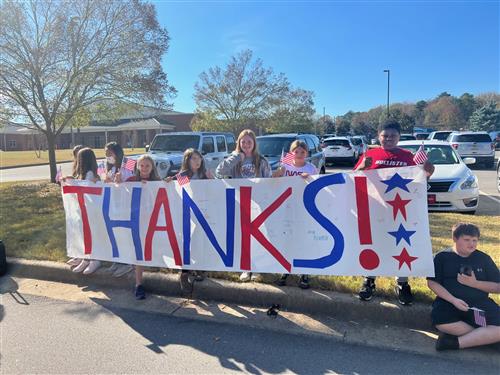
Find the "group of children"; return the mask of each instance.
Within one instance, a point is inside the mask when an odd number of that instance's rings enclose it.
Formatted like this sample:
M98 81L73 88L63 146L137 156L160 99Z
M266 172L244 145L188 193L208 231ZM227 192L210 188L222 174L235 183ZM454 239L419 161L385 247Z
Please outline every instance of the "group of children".
M479 236L479 228L471 224L460 223L454 227L452 237L454 244L453 248L437 254L434 260L436 277L428 278L428 286L438 296L433 304L432 319L434 325L441 333L436 344L436 350L456 349L488 344L500 341L500 311L498 305L488 297L488 293L500 293L500 273L498 268L490 257L476 249ZM291 145L289 151L293 156L293 162L283 164L273 173L268 162L258 151L255 133L248 129L242 131L238 138L235 152L219 164L215 172L216 178L263 178L301 175L304 178L318 173L317 168L306 160L309 151L307 144L297 139ZM106 145L106 172L104 178L104 182L153 181L160 180L153 159L146 154L139 157L133 174L120 168L124 152L118 144L111 142ZM95 155L91 149L78 146L74 149L75 161L71 178L93 181L99 180ZM193 179L209 179L214 178L206 168L203 157L200 152L194 149L185 150L180 174ZM98 260L73 259L67 262L74 266L73 271L89 274L101 266ZM137 299L144 299L146 295L142 282L143 267L135 265L135 295ZM360 298L366 300L370 298L375 288L375 278L366 278ZM198 281L203 280L203 272L183 270L181 274L181 287L185 287L191 275ZM372 156L366 155L356 169L367 169L374 165ZM393 131L392 138L399 138L399 128L388 126L380 132L382 137ZM259 275L244 271L240 276L241 281L256 280ZM309 288L309 279L307 275L300 275L299 286L304 289ZM485 315L485 324L479 324L473 315L481 310ZM409 287L407 280L399 281L399 298L401 302L401 291ZM283 274L276 283L285 286L288 274ZM381 160L393 159L393 154L382 156ZM430 175L433 170L432 166L424 166ZM394 152L394 148L387 147L384 152ZM132 265L121 265L131 271ZM166 182L172 181L176 177L167 177ZM386 144L390 142L391 137L385 137ZM114 265L110 269L119 269L120 265ZM394 158L402 158L398 154Z

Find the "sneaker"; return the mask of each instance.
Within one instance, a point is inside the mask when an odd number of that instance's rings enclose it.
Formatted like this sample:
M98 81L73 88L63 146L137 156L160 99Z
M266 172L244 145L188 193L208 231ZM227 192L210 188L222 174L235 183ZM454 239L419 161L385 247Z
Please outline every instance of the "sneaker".
M309 283L309 279L308 275L301 275L300 278L298 285L301 289L308 289L310 287Z
M116 271L114 272L112 276L115 277L119 277L123 276L128 273L134 270L134 268L132 265L126 264L119 264L117 267Z
M407 281L402 283L398 283L396 287L395 286L395 291L397 295L399 303L402 305L411 305L413 301L413 296L411 290L411 288Z
M371 299L375 290L375 283L374 279L370 278L365 278L363 285L358 294L359 298L363 301L367 301Z
M86 260L82 260L79 265L72 269L73 272L78 273L82 272L86 269L90 262L91 261Z
M78 258L72 258L70 259L65 263L71 266L75 266L79 265L82 261L82 259Z
M135 289L135 296L137 300L144 300L146 297L146 295L144 287L141 285L137 285Z
M262 280L262 276L258 273L253 273L249 274L251 275L251 281L257 282L261 282Z
M205 278L204 272L200 271L194 271L192 272L194 280L194 281L199 282L203 281Z
M82 273L86 275L91 274L97 270L101 266L101 262L98 260L91 260L89 264Z
M251 280L252 274L251 272L243 272L242 274L241 272L240 278L239 276L240 281L245 282L247 282Z
M277 285L280 286L284 286L286 285L286 281L288 277L288 274L282 274L282 275L276 282Z
M114 273L118 268L121 265L118 263L113 263L111 266L106 269L106 271L110 273Z
M459 337L444 333L440 333L435 347L437 351L450 350L455 350L459 349L459 343L458 338Z
M189 279L190 274L189 271L183 270L181 271L180 280L179 278L180 282L181 291L184 292L191 292L192 290L192 284Z

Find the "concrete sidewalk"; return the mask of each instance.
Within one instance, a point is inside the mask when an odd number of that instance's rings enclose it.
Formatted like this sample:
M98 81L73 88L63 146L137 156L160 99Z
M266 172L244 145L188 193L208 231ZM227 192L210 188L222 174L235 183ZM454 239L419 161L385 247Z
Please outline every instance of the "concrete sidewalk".
M182 297L194 299L232 303L249 306L264 307L269 307L273 304L280 304L283 310L309 314L324 314L347 321L369 321L384 325L396 325L413 329L430 330L431 326L430 316L431 306L427 304L416 303L411 306L402 306L393 301L387 301L375 296L371 301L367 302L360 301L355 295L315 289L302 290L296 287L280 287L272 285L252 282L248 283L241 283L218 279L208 278L201 282L195 282L192 286L192 290L186 293L181 292L179 280L179 274L168 274L157 272L144 272L144 285L147 292L161 295ZM9 258L9 274L14 277L21 277L77 284L85 282L95 285L101 285L133 290L133 272L127 277L117 278L113 277L103 268L88 276L71 272L70 267L62 263L46 261L35 261L16 258Z

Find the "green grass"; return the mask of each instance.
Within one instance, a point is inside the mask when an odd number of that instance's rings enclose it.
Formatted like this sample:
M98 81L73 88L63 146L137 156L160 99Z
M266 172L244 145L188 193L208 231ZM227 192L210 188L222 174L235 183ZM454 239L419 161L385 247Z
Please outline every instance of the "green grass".
M46 182L31 182L21 183L0 183L0 238L5 242L8 256L31 259L61 261L66 261L65 219L60 190L60 186ZM430 226L433 250L436 252L451 245L451 228L454 223L466 221L478 225L481 230L481 239L479 248L491 256L498 266L500 262L500 248L499 243L500 221L498 216L474 216L444 213L430 213ZM362 277L334 276L320 276L311 278L311 285L317 288L352 293L356 293L362 281ZM424 278L414 278L410 281L417 300L428 301L434 298L432 292L428 289ZM377 280L377 290L379 294L393 296L394 279L380 276ZM214 272L209 275L230 280L238 280L238 273ZM269 283L273 282L277 276L265 274L262 281ZM288 283L292 285L297 280L297 276L292 276ZM500 299L498 295L493 297L498 303ZM169 272L164 268L161 272Z
M33 151L0 151L0 167L6 167L27 165L40 164L45 164L49 162L48 157L48 151L41 151L40 157ZM65 149L63 150L56 150L56 158L57 162L69 161L73 160L72 149ZM124 150L125 155L137 154L145 152L144 148L129 148ZM94 149L97 158L104 158L104 148Z

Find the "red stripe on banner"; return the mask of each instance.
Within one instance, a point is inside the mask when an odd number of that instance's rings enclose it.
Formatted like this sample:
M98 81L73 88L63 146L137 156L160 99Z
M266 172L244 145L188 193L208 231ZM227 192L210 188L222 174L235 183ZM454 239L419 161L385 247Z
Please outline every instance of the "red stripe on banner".
M173 254L175 263L178 266L182 266L181 256L177 240L175 235L169 202L167 193L165 188L160 188L157 194L154 207L151 216L145 242L145 252L144 257L146 261L151 261L152 257L152 243L155 232L160 231L166 231L169 239ZM164 210L166 226L159 226L157 225L159 213L162 206Z
M69 186L63 186L63 194L69 194L73 193L77 194L78 201L81 213L82 219L83 228L84 246L84 254L88 255L92 253L92 239L88 216L85 203L84 196L86 194L102 195L102 187Z
M358 231L360 240L360 244L372 244L371 224L370 219L369 205L367 187L367 178L363 176L354 176L355 184L356 200L358 220Z
M252 236L289 272L291 272L291 265L286 259L269 241L258 228L262 225L267 218L292 194L292 187L287 188L277 199L252 221L251 218L251 187L240 187L241 241L241 253L240 268L244 270L251 270L251 252L250 245Z

